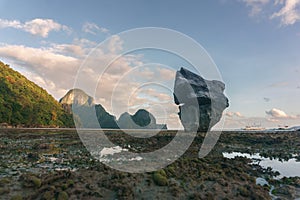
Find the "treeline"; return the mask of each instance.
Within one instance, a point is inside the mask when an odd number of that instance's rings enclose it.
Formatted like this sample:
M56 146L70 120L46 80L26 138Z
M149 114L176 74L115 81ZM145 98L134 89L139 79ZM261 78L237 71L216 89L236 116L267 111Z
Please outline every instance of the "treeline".
M30 81L20 73L12 69L7 65L1 62L0 63L0 123L6 123L13 126L30 127L74 127L73 119L71 114L67 113L57 101L45 90L34 83Z

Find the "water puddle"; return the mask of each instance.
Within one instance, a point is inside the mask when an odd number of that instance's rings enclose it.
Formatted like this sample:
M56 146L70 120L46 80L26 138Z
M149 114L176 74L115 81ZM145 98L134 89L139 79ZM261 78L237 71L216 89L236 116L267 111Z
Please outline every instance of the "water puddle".
M103 148L100 153L100 161L103 162L107 162L124 161L139 161L143 159L142 157L138 156L131 158L129 158L124 155L122 155L122 152L124 152L128 151L128 149L120 147L121 146L114 146L116 147L107 148ZM115 156L113 155L116 154Z
M272 159L263 157L259 155L259 153L252 154L236 152L229 153L225 152L224 154L223 152L223 156L230 159L234 158L238 156L245 157L251 159L255 164L259 164L261 167L266 168L271 167L274 171L278 171L280 174L277 178L289 177L293 177L297 176L300 177L300 162L299 162L294 158L290 159L286 161L282 161L278 159Z

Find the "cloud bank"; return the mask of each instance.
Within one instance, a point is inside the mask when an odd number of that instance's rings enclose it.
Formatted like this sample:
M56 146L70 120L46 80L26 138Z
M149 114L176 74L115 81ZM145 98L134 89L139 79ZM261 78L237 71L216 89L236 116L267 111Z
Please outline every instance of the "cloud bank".
M285 112L279 109L274 108L268 111L266 111L266 114L272 118L275 119L294 119L297 117L295 116L286 114Z
M44 38L48 37L49 33L52 31L63 31L70 32L71 30L68 26L60 24L51 19L43 19L37 18L30 21L27 21L23 23L17 20L12 20L0 19L0 29L3 28L13 28L22 30L31 34L34 35L40 36Z

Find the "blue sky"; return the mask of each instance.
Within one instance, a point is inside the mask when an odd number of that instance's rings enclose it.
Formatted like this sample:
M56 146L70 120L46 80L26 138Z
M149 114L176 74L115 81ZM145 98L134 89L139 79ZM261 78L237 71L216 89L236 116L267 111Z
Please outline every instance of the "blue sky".
M194 39L205 48L216 64L226 85L226 93L230 101L230 106L226 111L225 127L241 127L259 122L264 126L293 125L300 124L300 112L299 108L300 90L300 0L241 0L185 1L140 1L135 0L127 1L25 1L0 0L0 59L23 73L29 78L43 87L58 100L74 83L74 77L81 63L90 50L105 39L113 35L133 28L150 27L161 27L176 30ZM133 57L120 60L119 64L123 66L124 70L137 64L154 61L158 62L163 60L162 55L143 52L138 52ZM146 94L137 94L132 100L132 105L138 102L145 104L145 99L140 98ZM155 67L148 66L143 73L158 76ZM111 112L111 107L105 99L107 95L98 99ZM176 107L168 110L168 116L176 117ZM115 38L114 43L115 47L121 48L122 42ZM170 126L175 127L176 122L171 120ZM176 69L173 63L170 58L169 64ZM163 94L161 99L169 100ZM153 94L150 89L147 94ZM162 108L156 105L158 111ZM134 87L133 83L127 87ZM111 53L116 53L114 48Z

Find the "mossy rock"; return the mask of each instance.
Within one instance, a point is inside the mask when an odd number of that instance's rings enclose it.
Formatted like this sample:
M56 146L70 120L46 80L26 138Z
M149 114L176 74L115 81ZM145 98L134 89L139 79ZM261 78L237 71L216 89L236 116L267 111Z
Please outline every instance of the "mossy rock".
M46 200L50 200L54 199L54 195L53 191L48 191L43 194L43 199Z
M162 175L162 176L167 177L166 173L164 169L161 169L156 172Z
M175 168L173 166L169 166L167 169L167 171L173 175L175 175Z
M5 194L10 192L10 189L8 188L0 188L0 195Z
M167 177L162 175L161 173L157 172L156 171L153 175L153 179L155 183L156 184L160 186L164 186L168 185L168 181Z
M4 186L8 184L9 182L10 184L10 180L7 178L2 178L0 181L0 186Z
M62 184L61 187L62 190L66 190L68 188L68 184Z
M69 186L67 187L73 187L74 185L74 181L69 179L66 184Z
M274 195L277 195L278 193L279 192L275 189L273 189L271 193Z
M238 190L240 194L241 195L245 197L249 197L251 195L250 191L246 188L242 186L238 188Z
M39 188L41 185L42 184L41 179L40 179L33 175L25 175L24 178L24 186L27 187L34 187Z
M39 188L41 185L41 180L38 178L34 176L31 176L29 180L32 182L34 187Z
M63 191L59 192L57 199L58 200L68 200L69 197L67 193Z
M20 195L16 195L12 197L11 200L23 200L23 197Z

